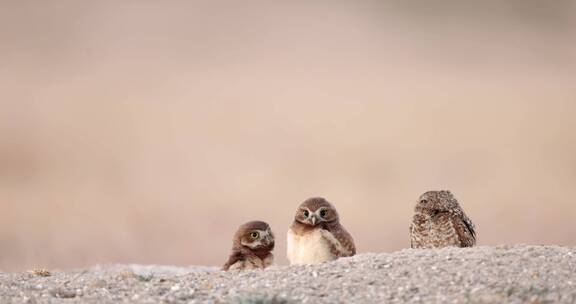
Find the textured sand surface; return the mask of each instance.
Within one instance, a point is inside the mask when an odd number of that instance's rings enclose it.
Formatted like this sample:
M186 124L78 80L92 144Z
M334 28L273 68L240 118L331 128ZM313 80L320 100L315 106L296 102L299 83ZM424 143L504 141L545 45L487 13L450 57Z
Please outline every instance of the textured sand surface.
M51 271L51 275L39 273L0 273L0 291L2 303L200 303L385 303L576 303L576 247L540 246L515 245L515 246L480 247L468 249L450 248L438 250L416 250L408 249L392 253L368 253L314 266L275 266L263 271L222 272L210 267L179 267L130 265L98 266L87 270Z

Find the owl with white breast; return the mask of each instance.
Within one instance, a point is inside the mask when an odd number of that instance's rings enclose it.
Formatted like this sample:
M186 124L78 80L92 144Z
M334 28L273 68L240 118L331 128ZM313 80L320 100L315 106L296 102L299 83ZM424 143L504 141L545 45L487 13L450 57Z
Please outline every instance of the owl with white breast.
M291 265L300 264L315 264L337 259L340 257L348 257L356 254L356 250L352 236L346 230L339 222L339 216L334 206L322 197L315 197L306 200L299 206L296 212L293 224L290 226L287 237L287 255Z

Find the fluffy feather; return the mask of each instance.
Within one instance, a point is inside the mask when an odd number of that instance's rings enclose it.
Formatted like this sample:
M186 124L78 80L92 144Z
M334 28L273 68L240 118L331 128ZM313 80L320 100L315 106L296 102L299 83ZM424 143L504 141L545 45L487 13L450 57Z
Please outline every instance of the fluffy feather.
M296 212L295 219L288 232L287 239L287 255L291 264L314 264L354 255L356 251L353 239L343 226L339 223L339 216L334 206L323 198L311 198L302 203Z

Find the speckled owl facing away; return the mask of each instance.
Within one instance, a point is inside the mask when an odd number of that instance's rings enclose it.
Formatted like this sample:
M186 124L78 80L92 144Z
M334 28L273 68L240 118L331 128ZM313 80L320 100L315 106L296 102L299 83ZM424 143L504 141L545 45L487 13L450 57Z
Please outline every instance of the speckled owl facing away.
M411 244L411 248L439 248L452 246L457 247L471 247L475 245L476 241L476 235L474 225L461 208L457 200L450 191L428 191L420 196L420 198L415 208L415 214L410 228Z
M239 227L234 236L233 243L232 252L228 260L222 268L224 270L262 269L271 265L273 261L273 256L272 251L274 247L274 236L268 224L261 221L251 221Z
M290 264L314 264L332 260L342 257L353 256L356 252L354 242L351 236L339 222L339 216L334 206L324 198L314 197L303 202L298 208L296 212L293 224L290 226L287 237L287 254Z

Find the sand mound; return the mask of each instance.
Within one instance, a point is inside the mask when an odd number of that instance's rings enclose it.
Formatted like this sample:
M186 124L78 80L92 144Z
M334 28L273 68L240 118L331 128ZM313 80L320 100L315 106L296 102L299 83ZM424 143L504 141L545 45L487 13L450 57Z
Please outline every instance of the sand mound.
M126 265L99 266L84 270L14 273L0 273L0 296L3 303L52 303L57 302L76 303L109 303L126 302L149 303L219 303L223 302L242 303L407 303L444 303L455 302L492 303L496 302L515 303L576 303L576 247L514 245L508 246L465 248L449 248L437 250L416 250L408 249L392 253L368 253L314 266L275 266L262 271L223 272L211 267L182 267Z

